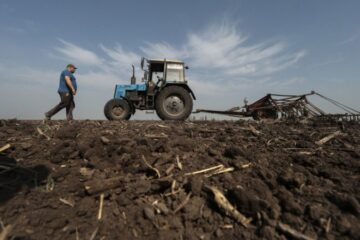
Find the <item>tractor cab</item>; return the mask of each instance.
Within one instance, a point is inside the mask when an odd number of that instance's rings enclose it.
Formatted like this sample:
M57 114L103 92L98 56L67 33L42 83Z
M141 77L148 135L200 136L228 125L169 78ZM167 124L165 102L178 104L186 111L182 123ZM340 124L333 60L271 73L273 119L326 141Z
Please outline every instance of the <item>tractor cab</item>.
M184 66L184 62L176 60L156 59L148 59L142 58L141 65L142 69L144 72L144 80L147 81L156 83L159 82L164 83L168 82L173 83L186 83L185 76L185 69L188 69L188 67ZM144 66L145 63L148 66Z
M141 68L144 72L142 83L136 84L135 67L133 66L133 73L130 82L132 84L124 85L116 85L115 89L114 98L109 101L105 106L104 112L106 117L110 120L116 120L129 119L134 114L136 109L141 110L156 110L157 115L164 120L184 120L191 114L193 104L192 99L196 100L194 93L188 85L185 76L185 69L189 69L182 61L162 59L148 59L142 58L141 63Z
M184 66L184 62L176 60L158 59L148 59L142 58L141 63L141 68L144 72L144 76L142 80L146 83L147 87L147 92L149 96L154 95L162 88L170 84L180 84L187 87L187 83L185 79L185 69L188 69L188 67Z

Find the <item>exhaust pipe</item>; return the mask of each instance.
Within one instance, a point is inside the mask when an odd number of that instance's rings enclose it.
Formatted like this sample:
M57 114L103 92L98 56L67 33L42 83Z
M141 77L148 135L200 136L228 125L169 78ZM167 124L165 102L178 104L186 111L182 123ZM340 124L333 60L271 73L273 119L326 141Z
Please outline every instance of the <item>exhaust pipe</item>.
M135 69L134 65L132 65L133 74L132 75L131 80L131 84L136 84Z

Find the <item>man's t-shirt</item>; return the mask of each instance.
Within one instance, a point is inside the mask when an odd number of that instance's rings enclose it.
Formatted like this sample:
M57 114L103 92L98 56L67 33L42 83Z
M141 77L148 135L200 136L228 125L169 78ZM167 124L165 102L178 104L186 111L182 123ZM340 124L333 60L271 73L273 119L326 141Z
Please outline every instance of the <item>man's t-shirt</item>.
M68 87L66 83L65 76L71 77L70 78L72 83L75 90L77 90L77 86L76 79L72 73L68 70L67 69L63 71L62 72L60 76L60 81L58 91L60 93L69 93L71 92L69 87Z

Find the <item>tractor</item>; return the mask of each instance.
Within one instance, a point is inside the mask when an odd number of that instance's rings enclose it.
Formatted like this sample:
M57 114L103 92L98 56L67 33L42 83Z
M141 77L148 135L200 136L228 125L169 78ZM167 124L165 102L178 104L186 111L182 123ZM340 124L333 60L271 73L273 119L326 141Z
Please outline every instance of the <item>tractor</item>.
M132 76L130 80L131 84L121 85L116 85L113 99L109 100L104 107L104 113L107 119L112 120L129 120L136 110L155 110L160 119L165 120L184 120L188 118L192 111L193 105L193 99L196 100L194 93L188 85L185 76L185 69L189 69L182 61L162 59L149 59L141 58L141 68L144 73L141 83L136 83L135 70L134 64L132 67Z

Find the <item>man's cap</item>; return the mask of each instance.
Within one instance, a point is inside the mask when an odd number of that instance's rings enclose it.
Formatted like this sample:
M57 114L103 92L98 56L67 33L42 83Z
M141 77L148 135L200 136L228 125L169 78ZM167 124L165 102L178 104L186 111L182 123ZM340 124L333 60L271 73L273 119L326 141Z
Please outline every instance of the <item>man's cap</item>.
M71 67L75 69L77 69L77 66L76 68L74 64L69 64L68 63L67 68Z

